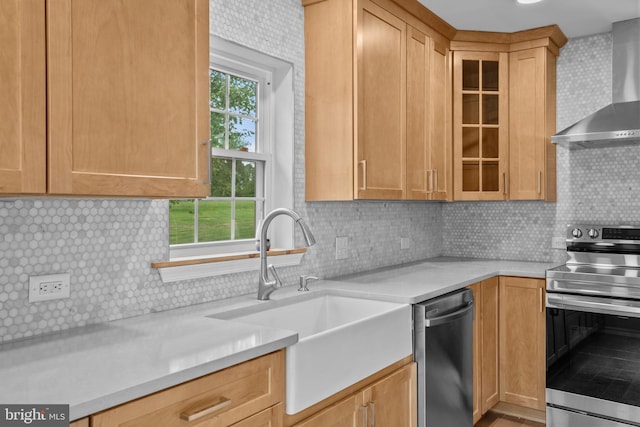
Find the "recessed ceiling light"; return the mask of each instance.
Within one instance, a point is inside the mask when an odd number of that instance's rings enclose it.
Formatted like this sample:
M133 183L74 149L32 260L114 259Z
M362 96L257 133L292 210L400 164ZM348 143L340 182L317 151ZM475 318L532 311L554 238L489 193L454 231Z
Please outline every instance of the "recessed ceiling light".
M541 1L543 0L515 0L518 2L516 3L525 4L531 4L536 3Z

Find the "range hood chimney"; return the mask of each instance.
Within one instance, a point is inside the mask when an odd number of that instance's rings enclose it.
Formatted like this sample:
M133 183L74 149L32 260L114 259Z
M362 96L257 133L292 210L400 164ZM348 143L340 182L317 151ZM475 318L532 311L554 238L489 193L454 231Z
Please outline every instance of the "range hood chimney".
M584 148L636 144L640 144L640 18L613 23L612 35L613 43L612 64L613 82L612 87L613 103L609 105L552 136L551 141L560 145L565 145L571 148Z

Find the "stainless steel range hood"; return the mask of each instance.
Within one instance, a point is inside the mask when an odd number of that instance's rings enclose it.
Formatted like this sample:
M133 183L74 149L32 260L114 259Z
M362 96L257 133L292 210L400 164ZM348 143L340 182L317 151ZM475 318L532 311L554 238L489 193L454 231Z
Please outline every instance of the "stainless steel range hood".
M572 148L585 148L617 145L640 144L640 18L614 23L612 32L613 44L613 85L612 89L613 103L559 132L551 138L552 142Z

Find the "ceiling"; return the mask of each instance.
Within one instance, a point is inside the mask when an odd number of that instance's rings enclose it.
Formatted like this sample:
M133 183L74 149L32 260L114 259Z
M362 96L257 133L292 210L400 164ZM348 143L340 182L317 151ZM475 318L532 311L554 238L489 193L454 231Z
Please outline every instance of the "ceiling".
M544 0L540 3L527 5L519 4L514 0L418 0L424 5L455 28L461 30L470 30L508 32L512 32L555 24L559 26L567 37L572 38L611 31L611 23L640 17L640 0Z

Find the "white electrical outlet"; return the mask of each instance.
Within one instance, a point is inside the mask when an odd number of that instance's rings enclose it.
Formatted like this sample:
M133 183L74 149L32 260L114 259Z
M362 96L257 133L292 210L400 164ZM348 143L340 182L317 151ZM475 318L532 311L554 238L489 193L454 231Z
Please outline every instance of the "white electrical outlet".
M336 260L345 259L349 258L348 257L348 237L344 236L339 236L341 237L336 237Z
M553 237L552 240L552 248L555 249L566 249L566 241L564 237Z
M401 250L410 249L411 247L411 238L405 237L401 237L400 244L400 248Z
M37 276L31 276L29 279L29 302L45 301L59 299L65 299L70 297L70 274L66 273L61 274L56 274Z

